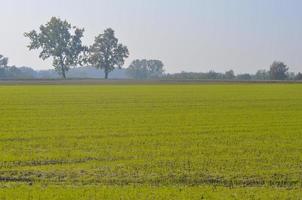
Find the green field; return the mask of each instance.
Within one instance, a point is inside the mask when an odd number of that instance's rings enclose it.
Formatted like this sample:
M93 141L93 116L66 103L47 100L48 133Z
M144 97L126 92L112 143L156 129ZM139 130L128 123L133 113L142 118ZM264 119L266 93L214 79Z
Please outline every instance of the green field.
M302 199L302 84L180 84L74 85L32 85L0 86L0 200L17 199L171 199Z

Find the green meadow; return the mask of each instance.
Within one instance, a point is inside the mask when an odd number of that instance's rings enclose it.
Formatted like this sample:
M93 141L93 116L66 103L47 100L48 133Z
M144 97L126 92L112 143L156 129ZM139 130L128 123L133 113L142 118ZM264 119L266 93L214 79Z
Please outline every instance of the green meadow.
M213 84L115 84L99 85L95 84L45 85L0 85L0 200L21 199L178 199L302 199L302 84Z

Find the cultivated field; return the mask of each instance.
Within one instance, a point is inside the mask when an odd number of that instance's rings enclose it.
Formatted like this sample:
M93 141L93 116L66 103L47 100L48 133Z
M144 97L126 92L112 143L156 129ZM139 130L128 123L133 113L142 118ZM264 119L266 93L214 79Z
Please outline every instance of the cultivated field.
M0 200L18 199L183 199L302 199L302 84L157 84L67 85L0 85Z

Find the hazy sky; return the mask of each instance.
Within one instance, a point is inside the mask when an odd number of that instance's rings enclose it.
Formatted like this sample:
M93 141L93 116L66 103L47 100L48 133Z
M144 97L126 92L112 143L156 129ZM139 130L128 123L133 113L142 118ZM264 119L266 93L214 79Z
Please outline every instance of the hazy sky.
M254 72L258 69L268 68L272 61L277 60L283 61L290 66L291 71L302 71L302 0L0 0L1 9L0 14L1 23L0 38L0 53L10 58L10 64L30 66L36 69L44 69L51 68L51 61L43 61L38 58L38 52L28 51L26 47L28 40L23 37L23 33L38 28L40 24L45 24L53 15L69 21L74 25L86 28L84 43L90 45L96 35L102 32L105 28L112 27L116 32L117 37L129 48L131 55L127 61L126 66L134 59L145 58L161 59L165 64L168 72L191 71L206 71L213 70L223 72L231 68L238 72Z

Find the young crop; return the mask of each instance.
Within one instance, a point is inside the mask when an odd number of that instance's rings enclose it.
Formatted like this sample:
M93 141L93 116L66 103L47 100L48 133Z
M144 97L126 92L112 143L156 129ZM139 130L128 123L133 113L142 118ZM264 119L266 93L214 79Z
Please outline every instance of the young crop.
M302 84L198 84L176 85L170 84L140 85L130 84L128 85L74 85L56 86L52 85L0 86L0 199L150 199L246 199L297 199L301 198L302 126Z

